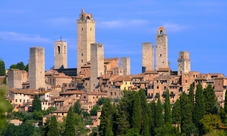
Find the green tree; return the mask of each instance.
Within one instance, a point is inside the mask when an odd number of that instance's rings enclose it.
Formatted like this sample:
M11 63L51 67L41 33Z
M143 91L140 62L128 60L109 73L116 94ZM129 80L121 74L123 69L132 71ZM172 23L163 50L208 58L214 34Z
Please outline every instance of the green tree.
M119 110L116 114L116 121L114 122L115 128L114 126L114 131L115 135L121 135L126 134L130 127L130 126L129 122L128 122L124 111Z
M24 71L25 69L28 73L29 68L29 64L26 65Z
M96 116L97 115L97 111L101 109L100 108L97 104L95 105L94 105L92 109L90 111L90 115L92 116Z
M226 114L227 112L227 91L226 89L225 94L224 106L224 110Z
M137 129L133 128L132 128L128 130L125 136L140 136L139 131Z
M224 110L224 108L220 107L219 115L221 120L222 120L222 123L225 124L226 122L226 114Z
M185 92L183 92L180 97L180 103L181 119L181 132L184 133L189 133L188 130L193 123L192 120L192 111L191 113L192 106L190 100ZM188 134L186 135L190 135L192 134Z
M205 109L204 98L203 92L202 85L199 83L196 87L195 103L193 114L193 122L194 122L196 127L200 130L202 130L200 124L200 118L201 120L204 114Z
M149 115L150 121L149 119L150 123L149 122L150 125L150 132L152 136L155 135L155 130L154 132L155 124L155 118L156 108L156 104L154 100L150 103L149 104L150 110L149 111Z
M110 104L110 100L108 99L107 98L104 102L101 113L100 120L99 134L102 136L106 136L107 134L111 134L112 128L112 114L113 110L112 109L112 105Z
M171 124L172 120L171 122L171 107L169 95L169 91L167 88L165 97L164 110L165 108L164 112L165 110L164 119L165 123L167 123Z
M41 121L43 116L42 111L37 111L36 109L33 113L33 119L40 121Z
M132 118L132 125L131 123L132 127L133 128L138 129L139 132L141 128L141 121L142 117L141 112L141 107L140 98L138 93L136 93L135 96L133 103L133 107Z
M42 127L41 125L41 135L43 136L47 136L49 129L51 118L47 118L46 121Z
M205 114L213 114L215 113L216 105L217 101L215 93L212 86L210 85L208 85L205 89L203 93L204 94L205 110Z
M191 84L189 90L189 98L192 103L193 106L194 104L194 88L193 84Z
M77 100L74 104L73 109L74 113L76 113L80 115L81 115L82 111L83 111L81 107L80 100Z
M50 125L49 126L49 130L47 134L49 136L59 136L60 135L57 121L56 116L55 115L51 117Z
M41 102L37 94L35 94L34 99L32 103L32 110L35 111L41 111L42 110L41 106Z
M163 113L162 105L160 100L160 96L158 99L158 101L156 106L155 115L155 125L157 128L162 127L163 127L163 116L162 111Z
M67 136L74 136L75 134L75 128L74 119L74 115L72 107L70 107L68 111L66 121L64 134L62 135Z
M5 65L4 61L0 59L0 76L5 76Z
M142 136L150 136L151 135L150 132L149 119L147 114L145 112L144 124L143 125L142 132Z
M177 99L173 106L172 111L172 122L175 124L180 124L181 120L181 110L180 101L181 100Z
M219 116L210 114L206 115L204 115L204 116L200 121L203 127L202 127L205 133L211 132L215 130L221 126L223 125Z

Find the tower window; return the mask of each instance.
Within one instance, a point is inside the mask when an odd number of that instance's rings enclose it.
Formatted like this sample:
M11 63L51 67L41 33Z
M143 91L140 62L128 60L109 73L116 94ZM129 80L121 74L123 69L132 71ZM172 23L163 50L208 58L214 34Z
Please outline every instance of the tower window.
M83 56L83 53L81 53L81 56Z
M90 31L92 31L92 28L90 28Z
M66 46L64 46L64 54L66 54Z
M83 60L80 61L83 63Z
M60 54L60 46L58 46L58 54Z
M81 30L83 31L83 27Z
M163 35L163 31L161 29L160 31L160 35Z
M162 55L163 54L160 54L160 58Z

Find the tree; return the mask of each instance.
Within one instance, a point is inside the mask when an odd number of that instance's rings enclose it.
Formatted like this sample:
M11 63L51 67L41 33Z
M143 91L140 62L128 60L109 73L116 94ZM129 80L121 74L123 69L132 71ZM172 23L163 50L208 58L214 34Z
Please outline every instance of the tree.
M60 135L59 132L57 120L55 115L51 117L50 125L49 126L49 130L47 134L49 136L59 136Z
M163 118L162 111L163 113L162 105L160 100L160 96L158 99L158 101L156 106L155 115L155 125L158 129L158 127L162 127L163 125Z
M75 134L75 129L74 118L74 114L71 106L68 111L67 117L66 120L65 130L63 135L66 136L74 136Z
M80 100L77 100L74 104L73 109L74 113L76 113L80 115L81 115L82 111L83 111L81 107Z
M97 111L101 109L100 108L97 104L95 105L94 105L92 109L90 111L90 115L92 116L96 116L97 115Z
M169 90L168 89L166 90L165 101L164 106L165 110L164 119L165 123L167 123L171 124L172 120L171 122L171 107L169 95Z
M192 104L193 106L194 104L194 88L193 84L191 84L189 90L189 98Z
M224 110L226 114L227 112L227 91L226 89L225 94L224 106Z
M208 85L203 92L204 96L205 110L205 114L212 114L216 113L215 108L216 108L215 106L217 102L216 95L215 95L213 87L210 85Z
M35 94L34 99L32 103L32 110L35 111L41 111L42 110L41 106L41 102L37 94Z
M183 92L180 97L180 103L181 119L181 132L184 133L191 133L189 132L188 131L188 130L193 123L192 120L192 111L191 113L192 106L190 100L185 92ZM190 135L192 134L188 134L186 135Z
M181 100L177 99L173 106L172 111L172 122L175 124L180 124L181 120L181 110L180 101Z
M202 85L199 83L196 87L195 103L193 114L194 115L193 118L193 122L194 122L196 127L200 130L202 130L200 124L200 118L201 120L204 114L205 109L204 98L203 92Z
M205 133L211 132L223 125L219 116L210 114L206 115L204 115L204 116L200 121L203 127L202 127Z
M5 65L4 61L0 59L0 76L5 76Z
M150 126L150 131L151 135L155 135L155 130L154 132L155 124L155 118L156 108L156 104L154 100L149 104L150 109L149 112L150 124L149 122Z
M151 135L150 132L149 127L150 129L149 124L149 119L147 114L145 112L144 124L143 125L142 132L142 136L150 136Z
M133 102L133 106L132 119L132 125L131 123L132 127L133 128L138 129L139 132L141 128L141 121L142 117L141 112L141 107L140 98L138 93L135 93L135 97Z

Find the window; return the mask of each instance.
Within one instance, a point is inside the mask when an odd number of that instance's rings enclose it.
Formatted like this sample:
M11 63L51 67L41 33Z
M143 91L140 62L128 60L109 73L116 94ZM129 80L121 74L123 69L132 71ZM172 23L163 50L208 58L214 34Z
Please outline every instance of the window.
M81 30L83 31L83 27Z
M92 31L92 28L90 28L90 31Z
M83 53L81 53L81 56L83 56Z
M58 46L58 54L60 54L60 46Z
M161 29L160 31L160 35L163 35L163 31Z
M83 60L80 61L83 63Z
M157 89L159 89L159 86L157 86Z
M185 80L185 83L187 83L187 80Z
M162 55L163 54L160 54L160 58Z

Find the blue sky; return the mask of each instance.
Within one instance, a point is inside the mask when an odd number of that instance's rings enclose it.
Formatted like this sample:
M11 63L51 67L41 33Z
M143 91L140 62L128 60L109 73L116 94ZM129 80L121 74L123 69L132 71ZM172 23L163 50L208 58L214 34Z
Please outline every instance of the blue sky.
M105 1L101 0L97 1L91 0L82 1L70 0L65 1L59 0L50 0L46 1L42 0L26 0L20 1L14 0L8 1L0 0L0 58L4 60L7 68L12 64L22 61L27 65L29 56L29 47L36 46L41 46L45 47L46 70L54 65L54 41L58 40L60 36L68 42L68 67L76 67L76 49L77 35L76 31L77 27L76 22L83 7L85 12L93 14L93 17L96 21L96 42L104 43L105 57L131 57L131 74L141 73L141 54L142 50L141 45L142 42L152 42L155 46L155 37L159 26L165 26L168 35L169 55L170 66L172 70L177 70L177 62L179 51L189 51L191 60L191 70L203 73L223 73L227 76L227 61L226 57L227 47L227 0L217 0L213 1L209 0L184 0L165 1L163 0L150 0L146 1L142 0L118 1Z

